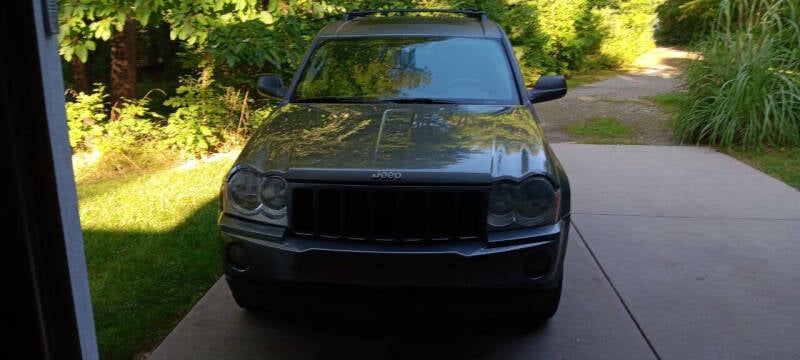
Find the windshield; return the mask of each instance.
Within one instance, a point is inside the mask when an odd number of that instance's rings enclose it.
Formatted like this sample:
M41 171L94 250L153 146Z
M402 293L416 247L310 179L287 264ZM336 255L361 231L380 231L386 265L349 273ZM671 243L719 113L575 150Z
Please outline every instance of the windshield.
M294 93L293 102L396 102L490 104L520 104L506 53L499 41L490 39L464 38L356 38L328 40L319 45L309 59Z

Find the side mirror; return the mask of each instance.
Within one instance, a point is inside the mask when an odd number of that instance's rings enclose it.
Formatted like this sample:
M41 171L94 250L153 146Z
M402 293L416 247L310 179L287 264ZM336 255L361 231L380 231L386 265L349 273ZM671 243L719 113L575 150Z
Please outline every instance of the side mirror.
M268 74L259 76L257 80L257 85L259 93L266 96L278 98L283 98L285 94L285 91L282 79L280 76L272 74Z
M538 103L558 99L566 95L567 91L567 85L564 76L559 75L557 76L541 76L537 81L533 89L528 89L527 92L528 99L533 103Z

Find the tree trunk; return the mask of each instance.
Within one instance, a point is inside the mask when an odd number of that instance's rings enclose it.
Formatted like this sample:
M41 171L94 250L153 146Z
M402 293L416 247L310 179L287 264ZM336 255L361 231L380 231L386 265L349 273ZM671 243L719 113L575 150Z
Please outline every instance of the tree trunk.
M113 33L111 40L111 60L110 93L112 105L117 103L122 98L133 99L137 98L137 74L136 31L137 24L134 18L129 17L126 21L123 31Z
M87 93L90 91L87 71L85 63L81 62L79 58L73 55L71 61L71 65L73 76L74 86L76 91L81 92Z
M176 62L178 45L176 41L171 39L170 32L170 24L167 22L162 22L161 27L162 34L161 34L163 43L161 56L163 60L163 70L160 81L165 82L169 82L173 81L177 82L177 66Z

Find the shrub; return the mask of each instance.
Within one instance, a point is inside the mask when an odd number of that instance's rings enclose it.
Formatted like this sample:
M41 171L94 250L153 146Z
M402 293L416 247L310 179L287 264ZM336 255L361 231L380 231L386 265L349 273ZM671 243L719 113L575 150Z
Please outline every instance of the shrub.
M513 2L498 20L508 33L516 51L526 78L531 78L530 74L560 73L568 75L574 71L583 71L600 68L617 68L632 63L637 57L655 46L653 39L653 26L656 20L656 8L660 1L656 0L529 0Z
M101 154L101 161L106 169L121 173L127 172L131 168L138 170L156 167L169 159L163 155L158 147L158 142L161 138L161 129L156 123L163 121L163 117L149 109L149 100L146 96L141 99L135 100L124 99L119 106L113 108L111 112L112 116L110 120L104 124L103 135L94 139L93 145Z
M656 9L659 2L654 0L629 0L620 2L615 6L605 6L593 10L593 14L600 22L598 26L600 30L604 35L601 41L597 66L607 68L615 68L631 64L639 56L655 47L655 43L653 39L653 26L656 20Z
M168 118L168 124L165 128L164 145L189 155L202 155L210 152L223 141L223 133L229 126L228 111L220 101L220 97L216 90L213 79L210 78L210 74L208 70L199 78L185 77L180 80L181 85L176 90L177 94L164 103L177 109Z
M531 20L538 22L536 29L531 29L544 36L546 40L541 45L541 53L536 52L536 44L531 44L529 51L533 54L542 57L540 61L542 73L565 73L578 67L585 56L585 52L581 44L577 26L578 22L590 8L588 0L537 0L532 2L536 10L538 16Z
M104 87L98 83L91 94L79 93L74 96L74 101L66 101L66 111L71 144L76 154L93 154L85 157L90 161L80 161L79 169L82 173L76 176L81 179L104 177L131 171L157 168L175 161L175 155L164 151L159 145L164 135L162 131L163 117L150 109L149 94L138 100L124 100L110 111L106 110L104 101L107 97Z
M91 149L91 140L103 134L103 129L102 125L107 119L107 114L104 108L104 100L108 96L102 84L95 84L94 90L89 94L82 92L74 94L75 101L67 101L65 105L70 144L76 151L87 151Z
M681 107L675 126L675 133L680 140L685 142L704 143L726 147L737 145L748 147L795 145L800 144L800 23L797 4L790 0L740 0L736 1L724 0L720 5L717 29L701 47L703 58L691 64L687 72L688 99Z
M688 45L694 42L699 41L707 36L712 28L709 24L713 24L719 4L720 0L667 0L657 7L658 19L658 27L654 34L656 39L660 44L669 45Z
M153 144L161 138L160 128L155 124L163 120L163 116L149 110L149 98L146 96L138 100L132 100L124 99L121 105L112 109L112 118L105 126L104 136L97 141L97 146L101 152L105 153L118 151L125 152L141 148L142 145Z
M174 107L175 111L168 117L162 142L166 147L179 151L189 157L196 157L222 150L230 145L242 142L252 129L260 123L266 115L261 110L251 123L253 109L260 107L250 105L256 101L246 87L243 91L232 86L220 86L211 77L210 67L203 72L199 78L185 77L180 80L181 85L176 90L177 94L164 103L169 106Z
M534 83L540 74L550 67L550 62L547 56L542 50L544 44L548 38L539 29L538 17L539 15L535 7L527 3L521 2L510 6L510 7L504 14L502 18L498 19L505 29L510 41L514 47L514 51L521 69L522 74L525 81L530 84Z

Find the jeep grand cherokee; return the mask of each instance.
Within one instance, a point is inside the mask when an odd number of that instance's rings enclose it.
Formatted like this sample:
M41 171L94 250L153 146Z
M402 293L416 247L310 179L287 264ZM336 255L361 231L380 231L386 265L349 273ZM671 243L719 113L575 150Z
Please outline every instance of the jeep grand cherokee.
M260 92L281 99L276 110L250 139L223 182L219 222L227 281L237 303L242 307L280 310L309 309L337 311L372 309L378 314L402 309L433 310L437 313L488 313L546 320L556 312L560 299L564 257L570 224L570 192L567 177L544 137L532 104L562 97L567 91L563 76L542 76L532 89L526 89L508 39L500 27L480 11L372 10L349 12L343 20L327 26L317 35L298 73L287 88L279 76L261 76L258 81ZM383 307L386 299L402 302L403 306Z

